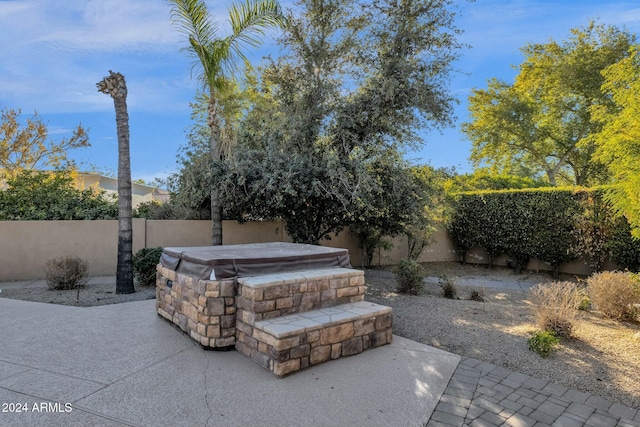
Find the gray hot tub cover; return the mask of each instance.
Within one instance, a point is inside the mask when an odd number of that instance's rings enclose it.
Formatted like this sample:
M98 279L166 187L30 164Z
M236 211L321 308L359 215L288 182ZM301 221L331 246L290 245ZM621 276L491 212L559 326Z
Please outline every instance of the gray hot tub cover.
M170 247L164 248L160 261L163 266L179 273L205 280L212 278L221 279L236 277L244 277L275 273L285 271L296 271L310 269L335 267L350 268L349 254L346 249L280 242L250 244L194 247Z

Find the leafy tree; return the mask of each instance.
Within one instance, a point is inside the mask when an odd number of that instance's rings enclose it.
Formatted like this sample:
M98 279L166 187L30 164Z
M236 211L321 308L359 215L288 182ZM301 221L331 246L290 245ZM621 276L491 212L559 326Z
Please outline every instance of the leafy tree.
M602 107L595 109L594 114L599 122L604 124L601 132L593 137L597 144L596 158L605 164L613 177L614 186L610 187L608 194L608 198L616 210L625 216L633 228L635 237L640 238L640 125L638 121L640 114L640 100L638 96L640 89L640 58L637 48L632 48L629 56L612 65L603 72L605 79L603 89L607 95L611 96L613 107L608 109Z
M5 189L0 192L0 220L12 221L19 220L80 220L115 219L117 215L117 206L115 202L106 198L103 192L98 192L93 189L79 191L74 185L73 172L63 170L52 172L41 172L30 170L23 170L13 177L7 180Z
M596 105L607 105L612 101L600 90L604 79L601 73L604 69L628 56L628 50L635 42L635 35L613 27L591 23L587 27L572 29L570 39L561 44L554 41L544 44L529 44L522 49L525 59L513 84L495 79L489 80L487 89L475 89L469 99L472 121L463 125L463 130L473 145L471 158L477 166L485 161L496 171L509 172L512 165L523 165L537 175L544 174L552 185L559 183L587 185L607 180L604 167L592 157L595 147L589 137L599 132L602 125L591 118L591 108Z
M225 37L218 36L218 26L212 20L203 0L170 0L172 7L172 20L188 38L189 44L188 50L197 60L194 66L200 70L200 79L209 96L207 123L210 129L210 155L213 162L223 158L220 143L221 128L218 110L219 96L229 90L239 60L246 60L243 51L244 46L256 47L260 45L260 38L266 29L281 26L283 22L279 4L273 0L247 0L230 8L229 15L231 34ZM211 187L210 195L212 226L212 245L222 245L222 207L216 185Z
M376 183L362 193L363 202L349 230L356 235L366 256L366 266L370 265L376 249L381 248L389 249L391 244L387 237L406 235L408 240L408 258L414 260L418 258L426 245L430 242L429 238L435 230L435 222L441 218L442 187L437 180L437 171L427 166L409 166L394 152L384 158L378 159L367 166L367 181Z
M438 228L444 224L449 213L445 188L445 180L447 176L447 171L443 169L435 169L426 165L409 168L416 186L410 197L413 201L414 213L409 215L409 220L405 222L403 232L407 236L408 248L408 259L417 260L426 246L432 242L431 236Z
M44 167L57 168L68 168L72 164L67 155L67 150L89 146L88 135L85 129L80 125L75 129L72 136L58 141L50 140L47 127L35 112L33 118L28 118L23 127L20 123L21 110L6 109L2 111L0 127L0 178L9 178L17 176L21 171L26 169L31 170L40 169Z
M259 150L242 146L235 150L232 157L220 164L224 169L219 171L219 176L216 181L222 190L221 197L224 202L228 216L241 221L275 218L283 218L288 233L296 242L317 244L332 233L339 231L350 222L351 210L357 199L353 191L357 181L362 183L363 167L361 163L347 164L333 151L314 150L310 155L305 155L293 150L283 150L274 145L269 145Z
M281 44L287 47L288 54L270 63L261 73L261 104L249 111L243 120L239 134L240 148L233 152L226 165L219 165L215 178L223 193L230 217L243 219L279 216L283 219L288 232L296 241L315 243L348 225L365 230L368 225L373 229L370 235L379 239L381 230L388 234L405 232L412 216L425 217L424 204L418 208L410 189L418 186L401 159L401 148L420 142L416 130L424 126L443 126L449 123L452 100L446 90L446 78L457 47L451 14L446 10L450 2L417 0L364 2L357 4L343 0L308 0L297 3L301 14L290 13Z
M445 187L449 193L472 191L489 190L499 190L516 189L535 188L549 186L547 182L527 176L523 176L493 173L489 170L485 168L476 168L472 174L454 174L446 178Z
M132 185L130 163L129 120L126 100L128 92L124 76L120 73L110 71L108 76L97 83L98 91L109 95L114 101L118 142L118 248L116 282L116 294L127 294L135 292L133 277L133 260L132 245L133 241L132 218L133 214L132 207L132 194L131 189Z

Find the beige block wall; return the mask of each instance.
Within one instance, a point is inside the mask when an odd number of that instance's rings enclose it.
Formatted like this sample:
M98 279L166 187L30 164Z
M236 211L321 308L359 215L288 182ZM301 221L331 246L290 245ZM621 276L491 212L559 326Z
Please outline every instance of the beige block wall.
M60 256L79 256L88 262L89 274L93 276L114 275L117 261L117 221L107 220L98 220L94 221L0 221L0 281L41 279L45 277L44 269L47 261ZM135 219L133 224L134 230L133 250L137 251L144 246L144 219Z
M198 221L178 220L148 220L146 223L146 238L145 247L163 247L204 246L209 245L211 241L211 221L205 220Z
M418 259L419 262L454 261L458 260L453 242L445 230L438 230L432 236L432 241L423 251ZM376 250L371 264L375 266L382 265L393 265L398 263L402 259L408 258L408 244L407 237L403 235L391 239L392 245L390 249L386 250ZM363 267L367 261L363 259L363 251L359 248L357 239L352 236L347 229L337 237L328 242L323 241L322 244L328 246L342 247L348 249L351 258L351 262L354 267Z
M115 275L117 260L117 221L111 220L102 221L0 221L0 281L36 280L45 278L44 268L47 260L61 256L81 257L89 263L88 268L90 276L108 276ZM133 245L133 253L144 247L193 246L205 246L210 244L211 228L211 221L168 221L133 219L134 240ZM235 244L280 241L291 241L283 230L282 221L239 224L235 221L223 221L224 244Z
M78 256L88 261L90 275L97 276L115 275L117 259L117 221L0 221L0 281L34 280L45 278L44 266L48 260L60 256ZM165 221L133 219L134 238L133 247L134 253L143 247L194 246L206 246L210 244L211 221ZM236 244L281 241L291 241L280 221L256 222L240 224L234 221L223 221L223 244ZM419 262L451 261L458 260L453 244L445 230L434 233L433 242L422 252ZM321 243L326 246L349 249L352 267L364 266L362 253L355 238L347 230ZM372 265L392 265L407 257L408 250L406 236L393 239L392 249L376 251ZM588 268L582 260L564 265L561 271L572 274L588 274ZM473 248L467 256L467 263L487 263L487 256L480 248ZM533 259L527 267L532 270L551 270L551 266ZM498 265L506 265L507 258L503 256L496 260Z
M251 243L282 242L290 242L291 240L284 230L282 221L251 222L245 223L239 223L236 221L223 221L223 244L227 245ZM210 242L211 230L211 222L208 220L208 232L207 236Z

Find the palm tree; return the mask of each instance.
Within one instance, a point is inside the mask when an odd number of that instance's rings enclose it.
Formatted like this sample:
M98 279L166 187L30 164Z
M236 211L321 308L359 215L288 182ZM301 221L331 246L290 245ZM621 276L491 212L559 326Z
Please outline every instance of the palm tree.
M261 43L260 39L268 28L281 27L285 22L279 5L276 0L246 0L240 4L232 5L228 12L231 26L231 34L225 37L219 37L217 24L212 21L205 4L204 0L168 0L172 4L171 19L188 38L189 42L188 50L195 58L194 69L198 69L203 88L209 93L209 99L207 123L211 131L210 142L212 162L221 161L220 136L219 97L230 87L238 68L239 63L246 60L243 50L244 46L258 47ZM212 245L222 245L222 208L216 188L211 188Z
M114 101L118 143L118 248L116 282L116 294L129 294L135 292L133 278L132 251L132 205L130 160L128 111L126 102L127 90L125 79L123 75L109 70L110 75L97 83L98 91L111 96Z

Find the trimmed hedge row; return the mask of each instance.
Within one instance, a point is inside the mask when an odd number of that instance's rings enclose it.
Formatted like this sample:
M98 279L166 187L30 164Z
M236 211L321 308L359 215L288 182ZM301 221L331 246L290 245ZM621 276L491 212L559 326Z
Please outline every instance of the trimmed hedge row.
M640 242L632 238L629 225L624 217L616 217L612 208L603 198L604 188L585 189L581 188L540 188L536 189L487 191L458 193L451 195L453 208L448 230L458 249L463 261L468 250L476 246L481 247L488 253L490 265L500 254L508 254L518 273L530 258L536 258L553 266L556 272L560 265L578 258L585 258L593 271L599 271L606 260L614 260L619 267L637 271L640 261Z

